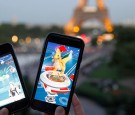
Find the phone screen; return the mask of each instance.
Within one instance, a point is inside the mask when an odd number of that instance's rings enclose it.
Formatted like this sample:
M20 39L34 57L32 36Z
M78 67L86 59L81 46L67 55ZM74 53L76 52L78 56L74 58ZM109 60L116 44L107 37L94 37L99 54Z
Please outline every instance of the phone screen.
M11 103L15 102L24 98L25 98L25 97L22 87L18 74L13 58L11 54L7 54L0 57L0 107Z
M48 42L48 43L42 66L41 73L40 71L40 76L36 90L35 97L33 97L37 100L39 100L45 102L62 106L67 107L69 97L72 86L73 80L74 80L74 76L78 60L79 55L80 53L80 49L78 48L73 47L61 44L50 42Z

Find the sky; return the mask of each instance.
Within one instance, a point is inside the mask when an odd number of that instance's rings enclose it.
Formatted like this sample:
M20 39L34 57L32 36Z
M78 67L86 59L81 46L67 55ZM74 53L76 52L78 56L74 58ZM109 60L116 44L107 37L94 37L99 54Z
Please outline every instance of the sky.
M14 22L12 21L19 23L33 24L34 25L38 24L42 25L43 24L50 25L52 24L63 25L68 22L68 21L71 17L73 15L73 11L75 8L78 2L78 0L0 0L0 23L7 22ZM108 8L110 14L109 14L113 23L118 23L122 21L124 21L128 19L132 19L135 18L135 0L104 0L105 2L105 4ZM95 5L95 1L97 0L88 0L89 5Z

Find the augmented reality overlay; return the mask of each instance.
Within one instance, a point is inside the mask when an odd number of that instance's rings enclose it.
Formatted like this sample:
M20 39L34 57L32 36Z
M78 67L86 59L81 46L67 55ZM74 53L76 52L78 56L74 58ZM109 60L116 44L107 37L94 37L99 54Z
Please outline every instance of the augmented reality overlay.
M74 79L74 75L76 68L77 63L80 51L80 49L78 48L67 46L60 44L49 42L47 47L45 56L40 75L40 77L37 88L35 96L35 99L45 102L67 107L68 100L70 93L72 85Z
M7 55L0 57L0 107L11 103L22 99L25 98L24 93L22 89L22 88L19 78L14 62L13 58L11 54L7 54Z

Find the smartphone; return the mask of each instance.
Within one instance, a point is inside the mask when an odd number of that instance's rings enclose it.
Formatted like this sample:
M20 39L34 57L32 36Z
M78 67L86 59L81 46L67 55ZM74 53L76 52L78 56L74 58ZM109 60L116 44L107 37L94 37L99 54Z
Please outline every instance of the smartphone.
M66 113L67 114L68 114L70 107L74 90L78 75L80 65L82 58L84 47L84 43L81 39L69 36L59 34L55 33L50 33L47 37L44 44L42 53L40 61L41 61L39 67L37 76L31 101L31 106L33 109L48 113L54 113L57 106L61 106L65 109Z
M29 98L25 88L21 73L17 60L17 59L14 52L12 45L8 43L0 45L0 109L4 107L6 107L9 111L11 114L16 112L26 107L28 107L29 103Z

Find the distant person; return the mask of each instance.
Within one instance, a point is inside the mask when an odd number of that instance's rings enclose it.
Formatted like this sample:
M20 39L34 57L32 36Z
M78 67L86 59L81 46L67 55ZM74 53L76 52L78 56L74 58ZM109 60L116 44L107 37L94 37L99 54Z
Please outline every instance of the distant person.
M77 96L74 94L73 97L72 102L75 114L76 115L85 115L83 109ZM64 108L59 106L59 107L56 108L55 115L65 115L65 113ZM0 115L8 115L9 114L8 109L4 108L0 110ZM47 113L43 114L46 115L50 115Z

